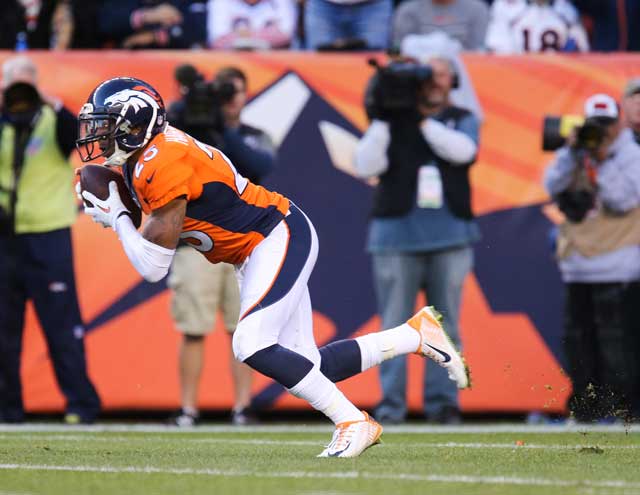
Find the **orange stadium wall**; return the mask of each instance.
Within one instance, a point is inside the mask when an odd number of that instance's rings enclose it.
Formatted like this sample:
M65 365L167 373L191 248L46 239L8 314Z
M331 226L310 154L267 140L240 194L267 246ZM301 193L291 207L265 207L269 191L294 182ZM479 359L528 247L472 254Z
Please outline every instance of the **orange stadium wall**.
M461 393L462 408L468 412L562 411L571 385L562 370L561 327L562 288L547 240L552 216L540 181L549 156L540 151L542 115L580 112L583 99L597 91L619 96L627 78L640 75L640 55L614 55L498 57L466 54L463 58L484 113L479 158L472 170L473 202L484 236L476 247L476 268L465 284L461 321L465 351L473 372L473 389ZM310 284L318 343L379 330L368 258L364 248L371 188L348 175L350 149L368 124L362 107L363 89L372 72L364 55L325 55L301 53L127 52L107 52L29 52L39 67L41 88L76 112L98 82L117 75L130 75L148 80L170 101L177 96L172 73L175 66L189 61L209 76L219 68L233 63L247 72L252 100L246 118L270 132L280 148L278 168L267 184L292 197L310 216L320 232L320 258ZM169 294L163 284L145 284L130 265L112 231L103 230L81 215L72 230L80 303L87 330L86 343L90 373L97 386L106 410L174 408L178 406L177 351L180 338L168 314ZM30 412L62 411L64 401L55 383L42 334L32 309L28 308L22 367L25 405ZM218 330L206 342L207 355L200 404L203 409L228 409L232 404L232 389L228 368L230 355L229 336ZM376 369L344 382L341 387L361 407L373 407L381 396ZM256 378L253 389L255 401L265 407L293 409L308 407L262 376ZM420 411L423 362L415 356L409 358L408 398L411 410ZM0 63L12 54L0 51Z

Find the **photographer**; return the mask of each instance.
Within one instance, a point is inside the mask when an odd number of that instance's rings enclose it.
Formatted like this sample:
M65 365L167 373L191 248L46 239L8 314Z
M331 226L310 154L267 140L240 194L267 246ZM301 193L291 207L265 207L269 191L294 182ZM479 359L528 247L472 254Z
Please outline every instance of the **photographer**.
M72 188L73 172L67 158L75 146L77 127L76 119L61 104L46 104L36 85L36 67L26 56L8 58L2 67L2 119L0 123L0 422L23 422L24 414L20 377L20 363L26 299L31 299L44 332L58 383L67 400L65 421L69 423L92 423L99 411L100 401L86 371L83 326L77 299L74 275L70 227L76 219L77 208Z
M635 78L628 81L623 94L622 107L626 125L632 130L636 142L640 144L640 78Z
M577 421L610 420L628 413L633 377L630 344L637 321L631 315L637 302L640 273L640 147L634 142L632 131L621 124L617 102L607 94L596 94L587 99L584 110L585 123L571 134L545 173L545 187L568 220L560 226L557 242L557 254L560 270L566 289L564 342L569 374L573 382L573 393L567 405Z
M357 173L363 178L378 177L369 232L367 249L372 254L373 272L383 329L394 327L406 321L414 311L418 291L425 289L428 303L442 311L445 328L455 344L459 346L458 320L462 285L473 264L472 242L480 237L471 209L469 169L474 162L477 150L479 122L468 110L452 106L449 99L451 89L456 86L456 73L450 59L432 58L428 65L394 62L378 71L370 82L366 98L366 107L372 123L359 143L355 161ZM441 423L457 423L461 421L456 390L442 369L427 362L424 386L424 410L428 420ZM389 422L402 422L406 415L406 358L400 357L382 363L380 370L383 398L376 412L377 419Z
M221 309L225 327L230 334L234 332L239 317L240 305L238 287L233 266L225 263L211 264L193 248L186 246L177 250L167 283L173 292L171 312L178 328L184 334L179 357L179 368L181 388L181 411L172 419L177 426L192 426L198 421L197 395L204 359L204 337L213 330L217 311ZM247 99L247 78L241 70L231 66L220 70L212 82L208 82L191 66L180 66L176 72L184 98L169 109L169 121L199 140L222 150L234 164L240 174L257 184L262 177L272 170L275 164L275 149L268 135L262 131L241 122L241 113ZM232 423L240 425L255 421L250 409L252 373L248 366L231 358L230 366L235 390L235 402L232 414Z

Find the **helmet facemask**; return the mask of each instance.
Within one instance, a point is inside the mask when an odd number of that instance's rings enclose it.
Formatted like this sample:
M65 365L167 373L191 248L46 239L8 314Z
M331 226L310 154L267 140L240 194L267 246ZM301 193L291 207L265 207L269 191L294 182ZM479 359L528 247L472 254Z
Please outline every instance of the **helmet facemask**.
M159 120L155 107L147 129L138 126L132 127L130 122L125 117L131 107L128 103L112 105L103 109L93 109L92 105L87 102L81 111L78 119L79 127L79 137L77 145L82 161L86 162L102 157L106 157L105 166L122 166L131 155L146 145L153 135L154 127Z

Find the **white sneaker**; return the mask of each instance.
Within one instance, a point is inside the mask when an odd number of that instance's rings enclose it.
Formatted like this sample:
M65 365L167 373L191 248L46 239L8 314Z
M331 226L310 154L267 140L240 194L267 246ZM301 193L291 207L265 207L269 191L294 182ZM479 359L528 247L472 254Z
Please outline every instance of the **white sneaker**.
M406 323L420 333L421 339L421 343L415 354L428 357L447 369L449 378L457 383L458 388L463 389L471 386L469 370L464 360L452 344L451 340L445 331L441 323L442 317L431 305L423 308Z
M188 428L194 427L198 423L199 417L198 413L187 412L182 409L169 419L169 424L173 426Z
M337 425L330 443L318 457L357 457L366 449L372 445L378 443L383 430L382 426L370 417L364 410L365 419L360 421L344 422Z

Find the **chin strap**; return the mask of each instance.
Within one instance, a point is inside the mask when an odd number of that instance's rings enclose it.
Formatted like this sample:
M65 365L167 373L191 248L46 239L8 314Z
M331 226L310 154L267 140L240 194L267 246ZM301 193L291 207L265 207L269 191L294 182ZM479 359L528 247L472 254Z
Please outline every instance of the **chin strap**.
M104 163L104 165L109 166L122 166L127 160L136 150L127 153L119 149L116 142L115 144L116 150Z

